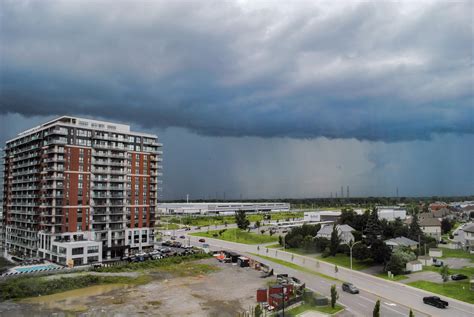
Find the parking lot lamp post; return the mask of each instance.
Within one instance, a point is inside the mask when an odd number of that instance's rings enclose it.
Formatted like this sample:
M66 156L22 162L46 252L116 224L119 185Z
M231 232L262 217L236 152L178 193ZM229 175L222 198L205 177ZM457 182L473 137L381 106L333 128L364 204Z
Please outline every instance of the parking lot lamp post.
M350 248L350 267L351 271L353 269L352 264L352 250L355 245L359 243L361 243L361 241L354 242L353 243L351 239L348 243L344 243Z

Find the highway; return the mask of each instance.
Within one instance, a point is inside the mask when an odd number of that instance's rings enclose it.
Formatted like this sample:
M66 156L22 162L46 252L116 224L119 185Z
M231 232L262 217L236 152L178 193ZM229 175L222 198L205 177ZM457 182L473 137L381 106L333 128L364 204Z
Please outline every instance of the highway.
M474 305L450 298L441 297L449 301L449 308L442 310L425 304L421 301L424 296L437 295L426 291L415 288L399 283L378 278L365 273L340 267L336 275L334 265L329 263L305 256L298 255L280 250L268 249L261 245L249 245L236 243L215 239L206 238L206 243L214 250L224 249L237 251L253 257L250 253L258 254L287 261L344 281L351 282L362 291L358 296L342 292L338 283L339 302L348 308L344 316L367 316L371 315L377 299L381 299L381 308L382 316L408 316L410 308L414 311L416 316L440 316L459 317L474 316ZM335 281L299 271L259 258L264 263L274 268L276 272L286 272L304 280L310 289L328 296L330 287ZM193 245L202 246L198 241L199 237L187 235L191 232L183 232L186 236L186 244L189 240Z

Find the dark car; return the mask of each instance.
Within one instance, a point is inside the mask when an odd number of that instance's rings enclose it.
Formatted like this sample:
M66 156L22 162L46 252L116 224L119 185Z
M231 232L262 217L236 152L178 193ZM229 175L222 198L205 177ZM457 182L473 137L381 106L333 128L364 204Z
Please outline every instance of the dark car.
M468 278L469 277L463 274L455 274L451 276L451 279L454 280L463 280Z
M443 309L447 307L449 305L447 301L441 300L439 297L435 296L427 296L429 297L424 297L423 300L424 303L435 307Z
M185 239L185 237L186 236L182 235L178 238L183 239Z
M442 267L444 263L443 262L443 261L438 260L434 260L434 262L433 266L438 267Z
M176 236L173 236L169 239L173 240L176 240Z
M358 288L354 286L354 285L350 283L344 282L342 285L342 290L351 294L358 294L359 292Z
M204 243L205 241L206 240L202 238L198 240L199 242Z

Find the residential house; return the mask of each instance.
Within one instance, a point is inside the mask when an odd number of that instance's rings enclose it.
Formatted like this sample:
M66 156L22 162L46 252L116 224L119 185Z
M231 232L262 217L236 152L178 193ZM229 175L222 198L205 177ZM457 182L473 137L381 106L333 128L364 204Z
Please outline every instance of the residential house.
M441 239L441 223L439 219L438 218L428 217L420 218L419 226L425 235L430 236L439 240Z
M338 233L338 235L341 241L341 243L348 243L351 241L355 241L355 239L352 233L355 229L348 225L344 224L345 225L336 225L336 229ZM333 225L323 225L316 235L316 237L320 237L328 239L331 239L331 235L333 230Z
M453 241L454 241L460 244L461 248L467 251L474 251L474 223L470 223L464 224L457 228L453 231Z
M393 250L399 247L405 247L409 248L413 250L417 248L418 244L418 242L405 237L397 237L392 239L386 240L384 241L386 245L390 247Z

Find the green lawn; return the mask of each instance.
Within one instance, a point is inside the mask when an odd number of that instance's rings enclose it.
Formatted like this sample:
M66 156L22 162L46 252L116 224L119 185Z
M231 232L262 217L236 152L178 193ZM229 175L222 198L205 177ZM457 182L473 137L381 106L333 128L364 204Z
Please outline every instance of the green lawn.
M307 273L322 277L330 280L337 281L339 280L335 278L309 269L305 267L300 266L293 263L278 259L253 253L251 253L251 254L276 263L296 270Z
M175 230L180 228L180 226L179 225L174 223L164 224L163 223L156 227L156 229L161 230Z
M473 261L474 263L474 254L469 254L471 253L461 250L457 250L439 247L442 249L443 253L443 257L441 258L450 258L448 257L455 258L463 258L470 259L472 263Z
M337 253L336 256L330 256L326 257L318 256L317 258L323 261L327 262L343 267L350 268L350 257L344 254ZM360 261L353 258L353 269L356 270L360 270L368 268L372 266L373 264L371 260Z
M448 282L444 283L444 284L426 281L417 281L408 283L408 285L422 289L445 296L453 298L473 304L474 304L474 292L469 290L469 280L462 280L464 281Z
M317 311L328 314L333 314L338 312L344 309L344 307L340 305L336 304L335 308L332 308L330 305L326 306L317 306L305 303L301 305L287 311L289 317L290 316L296 316L304 312L309 311Z
M235 223L235 216L195 216L193 217L189 216L181 217L175 216L173 217L166 217L161 220L166 220L172 223L180 223L184 225L199 226L203 227L208 226L221 225L225 223L231 224ZM295 218L302 218L305 212L279 212L277 213L271 213L271 220L275 221L278 220L283 220ZM263 214L248 214L247 218L248 218L250 222L263 221Z
M245 231L235 228L228 229L220 235L218 230L214 231L204 232L192 233L192 235L202 237L213 238L228 241L247 244L258 244L269 243L278 241L278 236L272 236L253 233ZM219 236L214 236L215 233Z
M274 244L266 246L266 248L270 248L275 249L282 248L282 247L279 243L275 243L277 244Z
M394 279L388 277L387 273L379 273L381 274L377 274L374 276L388 280L394 281L398 281L408 279L408 276L404 275L396 275L392 278Z

